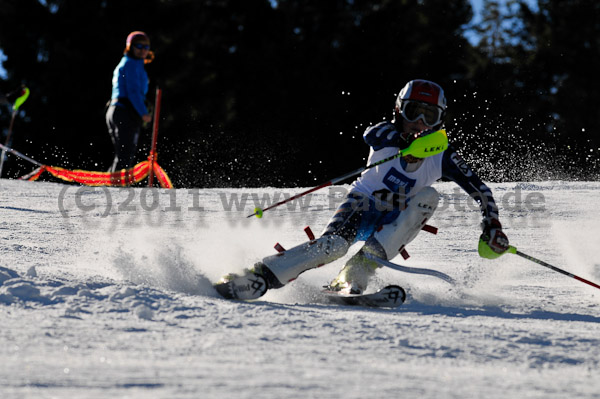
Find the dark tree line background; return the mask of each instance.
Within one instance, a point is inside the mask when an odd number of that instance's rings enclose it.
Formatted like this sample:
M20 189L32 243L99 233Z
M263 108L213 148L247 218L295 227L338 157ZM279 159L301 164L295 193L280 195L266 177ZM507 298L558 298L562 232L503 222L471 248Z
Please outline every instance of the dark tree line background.
M555 179L598 179L600 142L595 126L600 113L600 2L593 0L539 0L535 8L520 0L484 1L483 18L475 24L469 0L87 0L0 0L0 44L8 77L0 81L0 92L8 92L24 83L32 90L15 123L13 147L44 164L106 171L112 159L112 148L104 121L104 106L110 96L112 71L122 56L125 38L132 29L148 32L157 59L146 67L151 80L148 101L153 102L157 83L163 89L158 160L178 187L271 186L311 186L363 165L369 150L360 137L368 124L391 118L395 97L406 81L419 77L441 83L450 102L446 124L451 140L485 180L500 181ZM3 176L18 177L32 170L33 166L10 156ZM139 160L146 158L152 132L149 127L142 136ZM5 134L10 120L10 107L1 106L0 122ZM465 33L478 33L479 43L472 46Z

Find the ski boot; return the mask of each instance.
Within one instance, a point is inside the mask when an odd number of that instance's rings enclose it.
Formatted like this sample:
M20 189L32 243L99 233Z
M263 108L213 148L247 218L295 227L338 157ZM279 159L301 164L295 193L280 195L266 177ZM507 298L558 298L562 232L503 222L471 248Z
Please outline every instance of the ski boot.
M343 294L350 294L354 295L361 294L365 291L371 276L374 275L376 269L380 267L378 263L370 259L365 256L365 249L363 248L350 259L342 269L336 278L327 286L325 288L329 291L339 292Z

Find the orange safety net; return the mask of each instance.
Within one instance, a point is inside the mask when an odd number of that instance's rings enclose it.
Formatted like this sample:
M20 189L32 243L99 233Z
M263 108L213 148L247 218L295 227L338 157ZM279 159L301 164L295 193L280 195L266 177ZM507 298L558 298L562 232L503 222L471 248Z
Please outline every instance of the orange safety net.
M173 188L172 182L166 173L155 161L153 163L150 159L136 164L133 168L120 170L115 172L102 172L79 170L70 170L58 167L42 165L28 175L21 178L31 181L36 181L45 171L51 174L55 177L70 182L75 182L90 186L128 186L141 181L149 176L151 164L154 175L162 188Z

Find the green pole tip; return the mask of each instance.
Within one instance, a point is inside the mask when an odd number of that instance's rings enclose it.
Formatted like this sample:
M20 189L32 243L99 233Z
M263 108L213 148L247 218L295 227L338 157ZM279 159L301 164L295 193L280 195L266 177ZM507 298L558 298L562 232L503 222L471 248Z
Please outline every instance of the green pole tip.
M18 110L19 108L27 99L29 97L30 91L27 87L24 87L22 91L21 96L16 99L14 104L13 106L13 110Z

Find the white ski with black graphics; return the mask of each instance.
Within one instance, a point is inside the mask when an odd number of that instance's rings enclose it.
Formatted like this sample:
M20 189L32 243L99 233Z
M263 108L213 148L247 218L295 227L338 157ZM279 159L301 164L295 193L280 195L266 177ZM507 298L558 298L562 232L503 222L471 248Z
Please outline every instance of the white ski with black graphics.
M400 287L396 285L389 285L376 292L367 294L344 294L337 291L324 290L323 293L329 302L342 305L373 307L384 308L393 308L401 306L404 302L406 298L406 292ZM259 274L253 273L234 277L226 281L222 281L214 285L217 292L223 297L227 299L242 300L251 300L258 299L266 293L268 286L264 277Z
M389 285L376 292L367 294L344 294L337 291L324 290L323 293L327 298L331 302L338 304L356 306L387 308L393 308L401 306L404 302L406 298L406 292L402 287L395 285Z
M372 307L391 308L397 307L402 305L406 298L406 292L400 287L396 285L389 285L374 293L364 294L344 294L337 291L324 290L323 293L329 302L344 305ZM257 299L264 295L268 289L268 285L265 279L262 275L255 273L249 273L241 275L231 275L214 285L217 292L223 297L227 299L242 300L252 300Z

